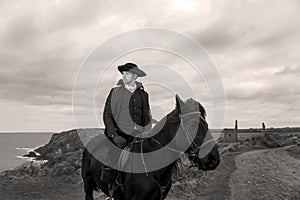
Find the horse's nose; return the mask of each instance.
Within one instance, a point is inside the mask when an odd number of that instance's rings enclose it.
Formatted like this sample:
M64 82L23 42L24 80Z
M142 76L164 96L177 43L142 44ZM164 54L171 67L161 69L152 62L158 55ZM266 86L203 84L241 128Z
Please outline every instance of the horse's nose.
M215 169L219 164L220 163L220 159L215 157L216 156L209 155L208 161L209 159L208 164L208 168L211 170Z

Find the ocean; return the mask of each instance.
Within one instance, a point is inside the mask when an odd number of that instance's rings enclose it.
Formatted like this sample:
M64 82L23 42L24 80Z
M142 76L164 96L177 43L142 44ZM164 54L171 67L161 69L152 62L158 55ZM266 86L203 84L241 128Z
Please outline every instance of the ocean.
M53 133L23 133L17 132L19 133L0 133L0 172L6 170L12 169L29 159L27 158L21 157L26 154L30 151L35 149L40 146L42 146L48 143Z

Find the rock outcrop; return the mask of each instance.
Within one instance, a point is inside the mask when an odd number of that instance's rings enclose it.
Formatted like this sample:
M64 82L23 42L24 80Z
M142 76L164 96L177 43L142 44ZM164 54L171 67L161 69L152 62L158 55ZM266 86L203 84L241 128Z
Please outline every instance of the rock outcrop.
M85 144L90 140L96 136L104 133L104 130L100 128L87 128L85 129L74 129L53 134L49 142L45 145L36 149L25 156L28 157L34 157L33 161L26 162L19 166L13 170L5 172L4 174L16 176L22 176L26 175L35 176L58 176L79 174L81 166L82 154Z

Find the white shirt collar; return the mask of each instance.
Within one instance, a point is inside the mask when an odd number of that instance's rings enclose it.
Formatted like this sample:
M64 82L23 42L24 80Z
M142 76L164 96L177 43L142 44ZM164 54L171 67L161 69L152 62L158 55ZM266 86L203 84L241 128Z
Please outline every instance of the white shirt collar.
M127 89L131 92L134 92L136 88L136 86L137 86L135 82L134 81L134 85L132 86L127 85L129 84L124 84L126 89Z

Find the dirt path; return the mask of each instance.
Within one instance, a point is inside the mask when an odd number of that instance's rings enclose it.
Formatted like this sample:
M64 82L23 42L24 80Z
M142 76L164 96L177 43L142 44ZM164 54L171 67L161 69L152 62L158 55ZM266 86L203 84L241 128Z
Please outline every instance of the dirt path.
M235 167L235 155L231 154L227 155L225 155L221 157L221 162L220 164L215 170L211 171L205 172L201 178L201 184L199 184L196 192L195 192L197 200L222 200L229 199L231 194L230 191L231 190L229 184L231 174L233 173L236 168Z
M290 200L295 199L300 199L300 160L290 156L285 150L288 146L283 148L279 148L253 151L244 153L236 157L235 161L237 170L231 175L230 183L231 189L231 200L250 199L286 199Z

